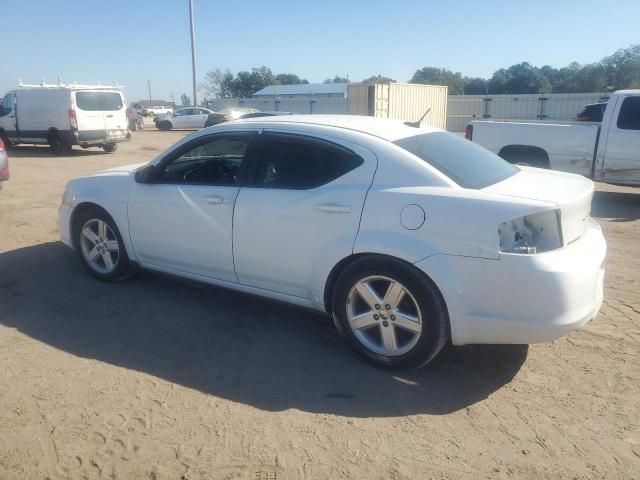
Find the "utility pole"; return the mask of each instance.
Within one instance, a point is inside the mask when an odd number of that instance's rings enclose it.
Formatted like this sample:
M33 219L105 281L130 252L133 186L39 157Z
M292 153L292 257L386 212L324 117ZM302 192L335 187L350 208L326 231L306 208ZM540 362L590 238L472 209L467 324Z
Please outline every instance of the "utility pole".
M195 39L194 23L193 8L193 0L189 0L190 29L191 31L191 43L192 65L193 87L193 105L196 106L198 105L197 98L197 92L196 69L196 62Z
M151 89L150 80L148 80L148 91L149 101L151 101Z

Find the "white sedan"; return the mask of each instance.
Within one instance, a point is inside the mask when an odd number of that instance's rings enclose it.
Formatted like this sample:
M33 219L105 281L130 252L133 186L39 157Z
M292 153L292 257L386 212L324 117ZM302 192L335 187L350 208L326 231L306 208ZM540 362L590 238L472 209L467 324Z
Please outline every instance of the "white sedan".
M602 302L606 244L598 224L589 216L594 184L581 176L512 165L481 147L443 131L369 117L296 115L235 121L208 128L188 136L145 165L122 167L68 182L58 217L62 242L76 250L83 265L94 277L110 281L125 278L136 266L189 278L315 309L332 315L339 332L353 349L378 365L412 368L426 364L449 340L455 345L478 343L528 343L549 341L585 324L597 314Z
M161 130L182 129L199 129L204 127L209 115L213 113L212 111L201 107L183 107L170 114L157 116L154 120L156 127Z

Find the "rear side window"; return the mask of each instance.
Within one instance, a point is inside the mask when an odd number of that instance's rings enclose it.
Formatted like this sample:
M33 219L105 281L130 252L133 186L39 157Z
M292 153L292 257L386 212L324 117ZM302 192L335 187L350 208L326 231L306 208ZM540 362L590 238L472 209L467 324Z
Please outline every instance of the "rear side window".
M86 111L115 111L120 110L123 106L122 96L116 92L76 92L75 95L77 108Z
M263 153L255 185L269 188L290 189L312 189L329 183L361 165L364 161L359 157L346 150L317 142L283 139L267 139Z
M617 122L617 126L619 129L632 130L640 130L640 96L626 97L622 104Z
M503 180L517 173L519 169L488 150L470 141L446 132L436 132L403 138L394 142L398 146L408 151L436 168L462 187L476 189L483 188Z

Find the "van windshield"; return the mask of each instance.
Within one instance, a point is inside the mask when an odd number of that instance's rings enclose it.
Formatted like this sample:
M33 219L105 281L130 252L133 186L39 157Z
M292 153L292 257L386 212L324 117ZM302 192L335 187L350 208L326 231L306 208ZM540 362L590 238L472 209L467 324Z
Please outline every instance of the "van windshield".
M115 111L120 110L123 106L123 102L121 94L117 92L76 92L75 95L77 108L86 111Z
M420 158L443 173L459 185L465 188L479 189L501 181L516 174L519 169L488 150L470 141L456 136L447 132L435 132L407 137L398 140L393 143Z

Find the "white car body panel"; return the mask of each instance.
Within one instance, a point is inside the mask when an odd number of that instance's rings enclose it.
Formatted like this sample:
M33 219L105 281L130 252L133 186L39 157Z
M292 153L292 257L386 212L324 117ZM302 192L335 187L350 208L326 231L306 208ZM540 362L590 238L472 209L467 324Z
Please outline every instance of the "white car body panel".
M473 129L473 141L498 154L506 147L515 146L539 148L548 155L550 169L579 174L609 183L629 185L640 185L640 128L632 129L618 128L619 115L625 100L640 97L640 90L622 90L613 93L607 104L601 124L576 122L566 124L542 122L480 121L469 122Z
M122 167L69 182L60 211L60 238L70 246L70 221L74 208L85 201L99 205L110 213L122 235L129 258L149 268L326 312L326 285L334 266L353 255L373 253L395 257L414 265L430 277L440 290L449 310L453 343L528 343L550 340L577 328L595 316L602 302L603 262L607 248L598 225L588 216L594 183L580 176L525 167L507 179L479 190L461 188L439 171L388 141L419 133L429 133L437 130L421 129L417 132L400 124L363 117L290 116L234 121L195 132L156 157L151 163L157 166L166 155L195 139L218 132L276 132L295 133L331 141L355 151L365 163L324 186L307 190L281 190L251 187L214 187L147 184L135 183L134 174L139 165ZM501 222L548 210L559 210L566 236L563 247L537 254L506 254L500 251L498 228ZM207 209L199 202L206 195L223 195L230 201ZM402 216L406 206L411 206L412 217ZM411 222L422 219L421 225L407 225L407 218ZM171 240L163 245L158 240L162 235Z
M477 121L473 123L473 141L498 154L505 146L516 145L535 146L544 150L548 154L550 169L590 176L594 152L599 126L595 124L563 124L523 122Z

